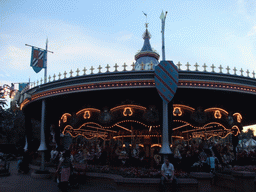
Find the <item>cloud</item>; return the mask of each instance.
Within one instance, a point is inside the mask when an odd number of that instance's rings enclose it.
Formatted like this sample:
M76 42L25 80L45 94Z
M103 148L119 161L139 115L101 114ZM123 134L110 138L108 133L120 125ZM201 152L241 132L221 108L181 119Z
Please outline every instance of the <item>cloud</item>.
M12 33L3 32L0 37L5 46L1 48L3 50L0 56L0 63L7 65L5 68L16 77L15 81L18 81L19 76L18 72L26 73L26 77L22 77L27 80L30 75L31 81L35 81L34 77L39 79L43 76L41 72L38 74L33 74L33 71L30 67L31 48L24 46L25 43L39 47L44 48L46 39L48 36L49 42L48 49L54 52L54 54L48 53L48 75L58 74L59 72L63 73L65 71L69 72L72 68L74 72L78 67L81 71L85 66L88 70L92 65L96 69L100 64L103 68L103 72L107 64L113 66L116 62L121 67L125 61L127 65L132 64L136 50L131 50L129 43L133 41L132 38L133 34L126 32L118 32L115 34L108 34L105 39L97 38L98 34L83 26L72 24L59 20L53 20L33 19L22 16L17 19L20 22L15 22L17 26L12 27L19 29ZM19 70L17 71L15 76L15 69Z
M239 48L241 52L241 59L245 62L242 62L246 64L243 66L251 69L255 69L256 62L256 58L254 54L254 48L248 43L246 44L245 44L238 46L238 50Z
M256 34L256 25L252 27L252 28L247 34L248 37L255 36Z
M8 61L8 63L6 67L9 67L18 70L23 70L27 68L27 66L28 62L27 57L29 53L27 50L19 48L13 45L12 46L8 46L5 54L1 60L0 61L3 60L2 62L4 62Z
M247 13L245 6L245 1L243 0L238 0L237 3L238 7L238 11L241 15L242 14L246 15Z
M117 41L125 42L131 40L133 36L133 34L126 34L120 33L122 34L118 34L116 38Z
M255 25L255 16L256 6L255 1L249 0L237 0L237 6L238 10L237 8L239 14L243 16L244 19L251 23L254 23Z

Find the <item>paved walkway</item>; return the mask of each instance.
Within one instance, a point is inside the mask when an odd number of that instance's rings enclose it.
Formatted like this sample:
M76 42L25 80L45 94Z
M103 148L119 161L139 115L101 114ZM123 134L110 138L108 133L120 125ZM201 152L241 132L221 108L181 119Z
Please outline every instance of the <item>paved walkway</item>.
M57 186L57 183L52 179L38 179L32 178L30 174L19 174L17 170L17 161L14 161L10 162L10 171L11 175L9 176L4 177L0 177L0 192L54 192L58 192L59 190ZM68 191L73 192L80 192L84 191L91 192L110 192L115 191L120 192L122 191L117 191L114 186L110 184L107 180L102 179L100 180L95 178L95 179L90 178L85 181L84 182L84 183L79 185L79 189L71 189ZM231 192L231 190L229 190L221 188L214 186L216 187L212 187L212 192ZM32 168L37 168L39 167L32 166ZM49 171L54 171L54 169L53 169Z
M11 175L9 176L0 177L0 192L56 192L60 191L57 186L57 183L52 179L36 179L31 177L31 174L22 174L18 173L17 168L17 161L11 161L10 164L10 171ZM93 192L107 192L116 191L116 189L110 184L106 181L104 181L104 179L99 182L99 180L97 179L88 179L88 180L83 183L84 184L79 185L79 189L71 189L68 191L73 192L78 192L82 191ZM34 168L38 168L39 167L33 166L30 167ZM54 169L53 169L49 171L54 171ZM32 169L30 172L31 173Z
M43 192L54 192L58 191L58 189L57 185L54 181L50 180L35 179L30 176L30 174L19 174L17 170L17 161L11 161L10 164L10 174L12 175L8 176L0 177L0 191L3 192L30 192L34 191Z

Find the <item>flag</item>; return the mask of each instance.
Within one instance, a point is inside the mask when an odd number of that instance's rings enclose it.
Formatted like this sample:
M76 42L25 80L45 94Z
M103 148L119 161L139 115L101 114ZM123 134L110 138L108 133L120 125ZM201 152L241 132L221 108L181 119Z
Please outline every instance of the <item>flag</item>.
M30 83L19 83L19 90L20 92Z
M46 63L45 61L47 52L45 52L47 51L39 48L34 48L36 47L32 46L31 63L30 65L36 73L40 72L41 70L41 69L46 67Z

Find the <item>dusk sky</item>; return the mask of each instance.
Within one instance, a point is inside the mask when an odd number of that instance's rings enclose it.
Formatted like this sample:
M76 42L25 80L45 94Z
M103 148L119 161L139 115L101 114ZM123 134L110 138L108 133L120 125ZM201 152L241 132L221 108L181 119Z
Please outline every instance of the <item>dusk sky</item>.
M45 47L47 36L49 41L48 49L55 54L48 53L48 75L58 74L67 71L86 68L102 66L104 73L106 64L113 66L116 62L120 67L124 62L130 66L134 61L134 56L138 50L142 48L143 42L142 35L145 30L146 17L143 12L147 14L148 29L152 36L151 45L161 56L161 24L160 15L162 11L168 11L165 30L166 46L166 60L173 60L176 65L179 61L183 64L181 69L186 69L185 64L189 62L193 71L196 61L201 67L205 62L208 66L213 65L241 69L256 73L256 2L251 0L231 0L227 1L219 0L212 1L198 0L184 0L180 1L160 0L100 0L88 1L72 0L66 1L50 0L2 0L0 4L0 16L1 20L0 27L0 85L13 83L28 82L29 78L33 82L41 79L44 75L43 70L37 75L30 66L31 48L24 44L28 44L43 48ZM208 71L212 71L209 66Z

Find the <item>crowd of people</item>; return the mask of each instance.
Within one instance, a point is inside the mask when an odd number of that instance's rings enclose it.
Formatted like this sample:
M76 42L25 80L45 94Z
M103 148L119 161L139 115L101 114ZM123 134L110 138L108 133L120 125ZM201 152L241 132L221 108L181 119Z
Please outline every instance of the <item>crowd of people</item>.
M79 143L72 143L69 148L72 160L76 163L98 165L120 166L133 167L148 167L160 168L162 161L160 153L159 155L160 146L151 148L147 153L145 147L137 144L130 145L120 144L117 142L106 142L106 143L94 141L95 142ZM207 140L193 140L190 142L174 142L172 147L173 155L171 161L177 170L181 170L186 172L197 171L212 171L212 172L221 167L231 166L235 159L235 155L233 151L233 147L231 143L221 144L215 142L211 142ZM51 161L57 163L59 159L60 150L54 148L51 152Z
M189 142L180 141L178 142L174 142L171 148L173 154L163 162L162 156L159 154L160 150L160 146L152 147L148 150L143 145L113 142L101 142L98 140L81 143L72 143L68 149L56 149L55 146L51 152L51 161L55 162L57 172L62 167L63 176L61 176L61 181L67 181L67 177L64 175L70 175L70 164L76 164L107 165L115 167L138 167L153 168L160 170L160 188L162 189L166 182L173 182L175 187L176 177L174 176L176 172L182 171L187 173L196 171L210 172L215 173L216 170L233 166L236 154L234 153L232 143L219 143L207 140L193 140ZM250 157L256 157L256 152L251 152L241 151L237 150L237 159L241 158L241 156Z
M171 142L173 143L171 149L173 153L170 159L174 166L176 171L179 171L188 173L192 171L209 171L213 172L217 170L222 170L226 167L232 167L235 163L239 165L256 164L256 152L252 150L249 151L238 147L236 149L236 155L234 152L232 142L224 142L224 140L217 140L219 141L212 140L194 139L190 141L184 141L178 140ZM106 165L116 167L139 167L160 169L163 162L163 158L161 154L159 154L161 148L160 145L154 145L155 147L146 148L147 145L124 142L113 140L109 141L105 141L98 139L93 140L79 140L72 143L69 148L73 162L75 163L93 165ZM51 160L56 166L58 163L62 149L53 147L51 154Z
M155 146L147 157L144 147L135 144L131 146L129 145L114 143L109 143L101 144L98 142L93 142L91 143L75 143L71 144L69 148L71 155L72 160L76 163L81 163L81 164L85 163L95 165L99 165L122 166L130 166L134 167L139 166L159 166L161 162L161 157L159 153L160 148ZM54 147L51 152L51 161L57 163L59 158L60 151Z
M210 170L215 171L215 168L216 169L232 165L234 163L235 157L232 144L228 143L225 144L207 141L202 140L201 142L196 142L194 139L190 144L184 143L180 143L176 145L173 146L174 150L174 157L177 169L178 168L188 172L193 171L201 171Z

